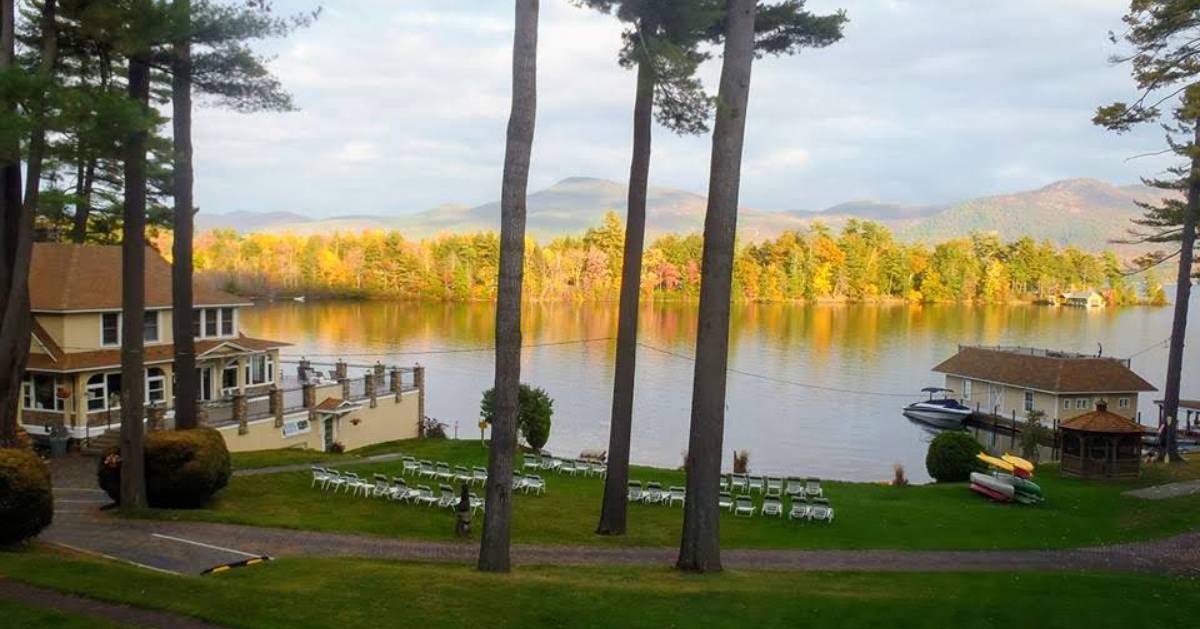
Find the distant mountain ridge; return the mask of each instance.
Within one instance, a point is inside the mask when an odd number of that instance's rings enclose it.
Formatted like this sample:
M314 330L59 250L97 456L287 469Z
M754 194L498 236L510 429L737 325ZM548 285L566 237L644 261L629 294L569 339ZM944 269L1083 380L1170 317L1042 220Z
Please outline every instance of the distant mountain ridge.
M873 220L889 227L903 241L938 242L977 231L997 233L1004 241L1026 236L1090 250L1112 248L1111 239L1123 237L1140 211L1136 202L1161 199L1163 192L1140 185L1119 186L1092 179L1067 179L1034 190L982 197L945 205L906 205L867 200L846 202L818 211L795 210L776 212L741 207L738 230L743 241L772 238L789 229L804 230L818 220L836 230L851 219ZM446 204L405 216L355 215L318 219L291 212L258 213L243 211L220 214L197 213L198 231L220 228L244 232L267 231L306 234L385 229L396 229L410 238L423 238L443 233L497 230L499 225L498 201L475 206ZM607 210L625 214L627 189L624 184L604 179L573 177L527 195L528 234L539 239L578 233L598 224ZM650 238L669 233L686 233L702 231L706 199L701 195L673 188L650 187L647 200L647 231Z

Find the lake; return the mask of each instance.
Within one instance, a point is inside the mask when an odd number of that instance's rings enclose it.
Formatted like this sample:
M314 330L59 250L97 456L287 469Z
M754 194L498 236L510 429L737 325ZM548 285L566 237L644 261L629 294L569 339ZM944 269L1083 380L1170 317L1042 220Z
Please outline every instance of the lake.
M752 472L808 475L851 480L890 479L892 464L901 463L914 483L928 480L923 461L931 433L900 415L901 406L920 397L920 387L941 384L942 378L929 369L956 351L958 344L1027 345L1094 354L1102 343L1105 356L1133 356L1132 368L1159 388L1163 387L1172 308L1135 307L1092 310L1025 305L792 304L748 304L735 306L732 321L729 374L725 434L725 468L730 466L732 449L749 449ZM444 422L461 438L478 437L479 396L493 381L493 354L487 349L493 342L493 305L326 301L309 303L282 302L260 305L243 313L242 324L248 334L295 343L284 355L325 361L419 363L427 368L427 414ZM562 456L575 456L583 449L607 449L615 341L569 342L616 336L616 303L557 303L527 305L524 315L524 344L553 344L523 350L522 380L545 388L556 402L548 450ZM640 340L654 349L639 347L632 452L634 463L680 467L688 436L696 313L694 304L656 303L642 309ZM1200 301L1194 293L1184 372L1183 397L1200 397ZM1157 416L1149 394L1140 403L1145 423L1154 423Z

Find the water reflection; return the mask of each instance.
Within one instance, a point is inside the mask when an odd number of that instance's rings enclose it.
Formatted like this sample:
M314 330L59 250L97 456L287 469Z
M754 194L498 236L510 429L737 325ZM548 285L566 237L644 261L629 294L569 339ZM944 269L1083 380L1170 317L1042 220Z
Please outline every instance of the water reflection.
M929 368L954 352L958 344L1030 345L1091 353L1102 343L1106 355L1127 356L1161 341L1169 332L1171 312L1168 308L1079 309L1032 306L954 305L740 304L732 312L730 367L773 378L859 392L912 394L910 399L820 390L732 373L729 380L725 443L727 460L733 448L751 450L751 469L765 473L795 473L863 480L888 478L893 463L902 463L914 481L925 481L924 456L929 434L900 416L900 410L921 387L941 382ZM444 349L467 349L492 346L494 317L492 304L438 304L391 302L289 302L263 305L246 312L242 323L249 333L296 343L285 353L353 357L365 363L401 351L394 361L425 364L429 374L428 414L458 426L463 437L474 433L480 392L491 384L493 364L491 352L412 354ZM545 387L557 401L549 449L564 455L607 445L614 342L597 342L529 348L523 352L522 379ZM687 440L693 363L673 355L639 350L632 454L636 462L676 467ZM533 344L616 336L616 303L527 305L523 318L524 343ZM642 309L640 337L645 344L687 355L693 353L696 322L695 304L655 303ZM1184 397L1199 397L1200 324L1192 323L1184 379ZM1157 346L1133 358L1133 369L1162 387L1167 350ZM1153 418L1151 401L1144 399L1139 410Z

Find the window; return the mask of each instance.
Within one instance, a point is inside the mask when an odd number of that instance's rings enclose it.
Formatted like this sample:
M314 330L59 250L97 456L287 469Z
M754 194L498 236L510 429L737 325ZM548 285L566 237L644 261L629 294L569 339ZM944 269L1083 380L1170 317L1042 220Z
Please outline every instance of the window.
M259 385L274 382L274 363L270 354L259 354L248 357L246 367L246 374L245 381L247 385Z
M220 320L221 336L234 336L234 312L235 312L234 308L222 308L220 311Z
M120 408L121 376L119 372L104 374L96 374L89 378L86 384L87 410L91 412L110 410L116 410Z
M117 346L121 344L121 313L102 313L101 318L101 342L102 346Z
M202 326L203 310L199 309L194 309L193 312L192 324L193 330L193 336L199 339L202 335Z
M963 397L968 400L972 398L972 387L973 381L969 379L965 379L963 383Z
M1035 397L1033 391L1024 391L1024 409L1027 413L1034 410L1034 401Z
M22 407L27 410L36 410L59 411L64 410L64 399L59 396L58 387L59 383L57 377L49 375L30 373L23 383L22 392Z
M298 419L300 420L285 422L282 431L283 437L287 438L301 434L306 433L311 431L311 426L308 419Z
M238 388L238 365L235 363L229 363L224 367L222 375L222 389L227 392Z
M1063 401L1063 410L1070 410L1072 405L1072 399L1070 398L1064 398Z
M1082 410L1088 408L1089 398L1076 398L1075 403L1075 408Z
M1126 409L1130 407L1130 398L1124 397L1118 399L1118 407L1122 409Z
M159 311L144 311L143 334L143 341L149 343L154 343L160 341L159 326Z
M194 314L193 331L196 338L231 337L236 335L236 309L231 307L213 308L195 309Z
M162 403L166 400L165 377L164 372L158 368L149 368L146 372L146 402L151 404L156 403Z
M213 309L204 309L204 337L216 337L218 334L218 323L217 310Z

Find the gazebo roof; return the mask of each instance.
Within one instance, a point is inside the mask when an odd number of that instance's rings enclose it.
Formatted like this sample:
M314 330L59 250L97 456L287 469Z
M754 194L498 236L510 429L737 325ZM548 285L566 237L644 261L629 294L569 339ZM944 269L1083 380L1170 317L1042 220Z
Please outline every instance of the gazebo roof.
M1093 433L1118 434L1141 434L1145 432L1141 425L1127 418L1107 411L1106 404L1097 404L1096 410L1068 420L1060 424L1061 429Z

